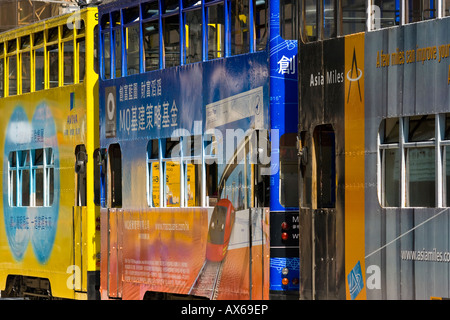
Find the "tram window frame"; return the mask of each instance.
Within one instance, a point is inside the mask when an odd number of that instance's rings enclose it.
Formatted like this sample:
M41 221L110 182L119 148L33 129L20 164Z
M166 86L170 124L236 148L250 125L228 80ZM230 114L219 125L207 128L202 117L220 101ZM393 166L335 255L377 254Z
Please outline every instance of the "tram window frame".
M8 156L8 202L10 207L49 207L53 205L54 191L54 157L52 148L43 148L11 151Z
M4 43L2 42L0 42L0 98L3 98L5 95L5 91L4 87L5 83L4 78L5 80L5 70L4 47Z
M126 70L126 75L131 75L140 73L141 49L141 34L140 13L139 6L123 9L122 12L124 26L123 28L124 38L125 42L124 43ZM136 35L136 30L137 32L137 38Z
M8 96L13 96L18 94L18 73L17 68L18 70L17 47L17 39L13 39L8 41L7 42L6 62L7 68L7 75L6 79L8 91Z
M31 92L31 46L30 35L20 37L20 49L19 53L20 59L20 94L28 93Z
M33 35L32 57L34 64L34 72L33 76L34 78L32 82L32 91L36 91L45 90L45 52L44 35L44 31L34 32Z

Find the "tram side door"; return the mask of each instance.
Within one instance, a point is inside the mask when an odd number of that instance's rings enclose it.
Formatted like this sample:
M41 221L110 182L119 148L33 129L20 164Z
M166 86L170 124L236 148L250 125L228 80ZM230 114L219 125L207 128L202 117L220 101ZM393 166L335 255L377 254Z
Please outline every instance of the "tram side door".
M87 277L85 276L87 269L87 244L86 240L87 232L87 218L86 195L87 190L86 181L86 164L87 160L86 149L84 145L77 145L75 149L75 164L74 168L75 174L75 196L73 210L73 238L74 270L74 289L77 291L87 292Z
M119 144L111 144L107 152L108 158L106 184L106 206L108 211L107 215L108 219L108 238L107 243L108 247L107 278L108 276L107 284L108 296L112 298L122 298L123 266L122 260L123 238L123 228L122 193L122 167L121 150Z
M336 253L337 249L336 240L336 160L335 133L331 125L320 125L315 128L309 144L300 154L300 232L300 259L301 263L300 278L300 299L337 299ZM304 135L301 140L306 140Z

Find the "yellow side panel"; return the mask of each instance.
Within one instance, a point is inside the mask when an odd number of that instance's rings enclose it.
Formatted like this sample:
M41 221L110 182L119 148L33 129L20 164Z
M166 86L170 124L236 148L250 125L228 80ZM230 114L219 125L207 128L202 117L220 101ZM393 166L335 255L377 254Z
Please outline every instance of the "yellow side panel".
M362 275L362 279L357 279L360 283L360 285L364 285L365 273L365 266L364 262L365 248L364 186L364 146L365 138L364 115L364 33L353 35L345 38L345 154L345 270L346 278L355 266L360 263ZM356 299L365 299L366 295L365 286L362 290L356 297ZM349 285L349 281L346 282L347 299L351 299Z

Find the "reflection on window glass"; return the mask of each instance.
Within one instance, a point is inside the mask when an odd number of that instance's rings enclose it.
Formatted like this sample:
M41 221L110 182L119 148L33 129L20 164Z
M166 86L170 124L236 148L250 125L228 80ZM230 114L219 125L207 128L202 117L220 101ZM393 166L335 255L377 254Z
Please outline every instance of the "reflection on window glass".
M126 28L126 42L127 46L126 50L127 60L127 75L130 75L139 73L140 67L140 39L139 41L140 33L139 31L140 27L138 23L134 25Z
M166 18L163 19L163 31L165 58L165 68L176 66L180 65L180 40L179 19L178 15L177 15Z
M45 80L44 55L44 47L35 50L35 89L36 91L45 89Z
M435 153L434 148L409 148L407 154L407 172L409 184L408 188L409 194L408 192L409 206L412 207L435 207Z
M9 65L9 75L7 81L9 81L9 95L16 95L17 93L17 60L16 55L13 55L8 57Z
M30 92L31 88L31 80L30 82L31 76L31 67L30 52L24 52L20 55L22 55L22 64L21 68L22 80L22 93L26 93Z
M384 189L382 192L384 197L384 201L383 205L387 207L396 207L400 206L400 198L399 194L400 190L399 180L400 176L399 163L399 153L398 149L389 149L384 151Z
M231 0L231 54L236 55L245 53L249 52L250 48L249 29L249 5L248 0Z
M159 24L157 20L153 22L143 23L143 39L145 59L145 71L158 70L160 65L159 56Z
M103 32L103 74L105 79L110 79L111 77L111 52L110 39L109 32L105 32L104 34Z
M226 56L225 55L225 43L224 14L223 12L224 8L222 4L218 4L216 5L210 6L207 8L208 26L208 59L214 59Z
M64 61L63 59L64 85L74 84L74 59L73 46L73 42L72 41L63 43L63 51Z
M49 88L57 87L59 84L59 76L58 78L59 70L59 62L58 45L51 45L47 47L48 61L49 61L48 65L49 79Z
M197 62L202 60L202 23L201 10L190 10L185 13L185 32L186 36L185 45L185 55L186 63L192 63Z
M114 45L115 53L115 77L117 78L122 76L122 45L121 32L119 28L114 29L114 39L115 47Z

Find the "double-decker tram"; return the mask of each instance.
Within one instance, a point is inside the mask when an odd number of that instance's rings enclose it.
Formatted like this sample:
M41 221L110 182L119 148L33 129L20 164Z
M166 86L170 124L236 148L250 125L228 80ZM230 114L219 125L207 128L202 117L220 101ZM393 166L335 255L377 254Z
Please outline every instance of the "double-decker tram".
M448 32L450 25L448 1L348 1L314 2L306 0L300 4L299 71L299 127L300 263L300 299L415 299L448 298L450 294L449 269L449 172L450 119L449 82L450 67L449 52L450 40Z
M0 137L2 172L0 216L0 284L2 298L19 296L53 298L94 299L99 297L100 244L99 237L99 201L94 202L94 150L99 145L98 126L98 91L98 76L94 69L94 43L97 8L87 8L74 13L52 18L0 34L0 109L2 113L0 120Z
M242 299L297 298L299 286L297 172L296 140L298 115L297 42L294 38L295 23L293 5L290 1L220 0L193 1L189 0L134 0L130 1L105 1L99 7L99 48L100 58L99 103L100 147L97 159L101 208L101 299L169 299L182 297L217 299Z

